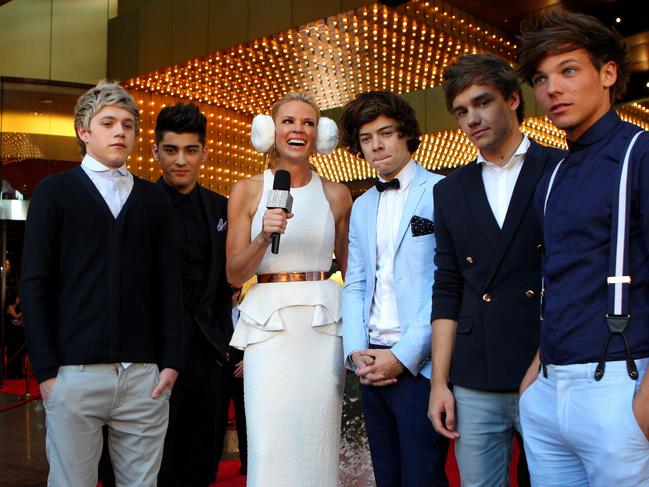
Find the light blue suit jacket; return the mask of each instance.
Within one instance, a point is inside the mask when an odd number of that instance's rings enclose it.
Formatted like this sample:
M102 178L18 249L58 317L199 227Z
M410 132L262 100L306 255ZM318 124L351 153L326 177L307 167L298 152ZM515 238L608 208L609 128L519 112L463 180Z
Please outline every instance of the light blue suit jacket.
M399 226L394 262L394 287L402 335L398 343L392 347L392 351L399 361L415 376L420 373L429 378L431 370L430 358L431 338L431 300L435 266L434 262L435 240L434 234L413 237L410 222L414 215L433 221L433 185L443 177L429 172L417 164ZM376 281L376 221L380 193L373 187L354 202L350 223L348 264L342 298L343 334L344 355L347 367L353 370L354 366L348 358L353 351L369 348L368 322Z

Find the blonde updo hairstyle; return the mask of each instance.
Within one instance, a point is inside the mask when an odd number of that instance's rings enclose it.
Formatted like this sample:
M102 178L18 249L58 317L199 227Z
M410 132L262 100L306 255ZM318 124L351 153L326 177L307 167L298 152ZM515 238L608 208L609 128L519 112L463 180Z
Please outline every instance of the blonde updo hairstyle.
M316 116L316 127L321 116L320 108L314 98L306 93L302 92L295 92L293 91L288 93L278 100L272 105L270 114L274 122L280 109L280 108L287 103L294 101L299 101L307 104L314 109ZM274 168L279 157L279 153L277 151L276 146L274 142L270 150L267 154L268 168Z

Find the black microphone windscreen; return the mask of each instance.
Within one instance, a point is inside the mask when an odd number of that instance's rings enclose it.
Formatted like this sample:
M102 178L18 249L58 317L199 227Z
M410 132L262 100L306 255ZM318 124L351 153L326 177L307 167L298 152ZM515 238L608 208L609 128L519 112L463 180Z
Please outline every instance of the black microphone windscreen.
M276 170L273 183L273 190L290 191L290 187L291 177L289 172L284 170Z

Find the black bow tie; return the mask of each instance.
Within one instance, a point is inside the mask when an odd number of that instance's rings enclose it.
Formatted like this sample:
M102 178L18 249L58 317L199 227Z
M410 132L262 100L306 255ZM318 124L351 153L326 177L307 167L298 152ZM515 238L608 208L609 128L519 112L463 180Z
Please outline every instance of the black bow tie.
M375 185L378 191L381 193L386 190L393 189L398 189L400 188L400 184L399 179L395 178L389 181L383 182L381 181L377 178L375 182Z

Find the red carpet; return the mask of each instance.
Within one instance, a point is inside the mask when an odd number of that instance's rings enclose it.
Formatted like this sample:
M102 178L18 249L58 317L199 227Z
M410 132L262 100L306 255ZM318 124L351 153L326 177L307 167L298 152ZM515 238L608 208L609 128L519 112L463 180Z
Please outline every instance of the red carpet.
M0 393L3 393L15 395L25 395L26 385L25 379L5 379L2 388L0 388ZM30 392L32 396L40 394L38 384L35 379L32 379L30 386Z
M220 463L217 481L210 486L213 487L245 487L246 483L246 477L239 474L240 464L238 460L225 460ZM447 475L449 479L450 487L460 487L459 474L456 461L453 452L453 447L451 446L446 467ZM0 388L0 393L16 395L25 395L25 379L19 380L5 380L2 388ZM517 481L515 467L518 456L518 449L515 445L514 450L514 459L510 473L511 477L511 487L517 487ZM39 395L39 390L38 385L35 380L32 380L31 387L31 392L32 396Z
M240 464L238 460L227 460L220 463L217 481L209 487L245 487L246 481L246 477L239 475ZM460 487L460 479L456 461L453 452L453 447L451 446L449 453L446 469L450 487ZM517 479L515 467L518 456L518 449L515 445L514 450L514 457L512 463L512 468L510 469L511 483L511 487L518 487Z
M220 462L218 474L216 482L211 484L211 486L220 487L245 487L246 481L246 477L239 474L240 464L239 460L225 460Z

